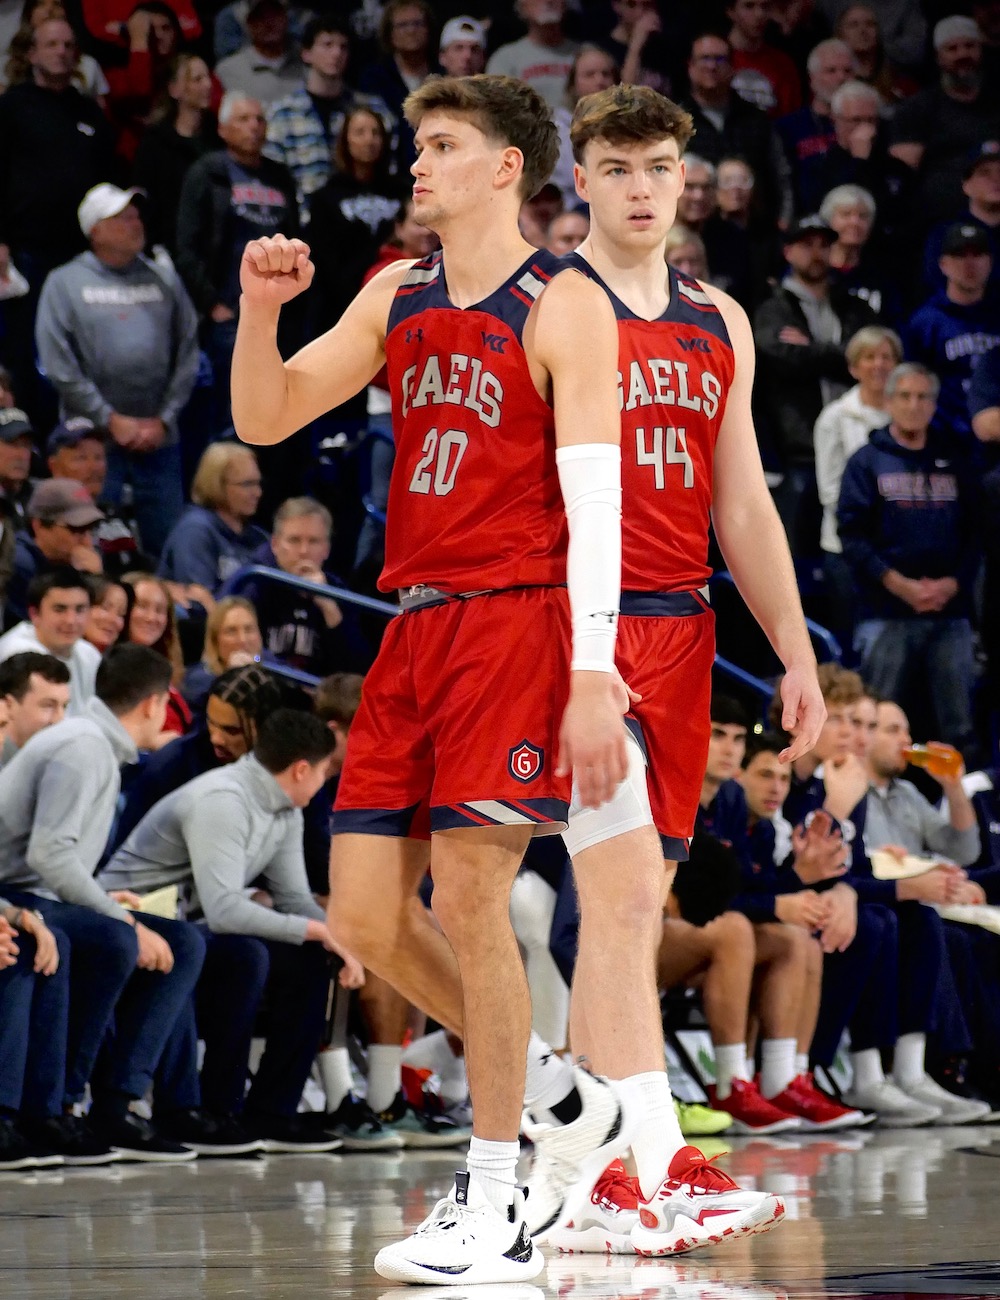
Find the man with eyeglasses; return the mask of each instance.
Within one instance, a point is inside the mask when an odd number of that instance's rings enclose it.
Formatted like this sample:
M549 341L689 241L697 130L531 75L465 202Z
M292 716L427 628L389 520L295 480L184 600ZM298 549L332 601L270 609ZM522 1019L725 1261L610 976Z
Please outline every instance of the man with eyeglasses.
M18 534L13 571L6 593L6 624L8 628L28 617L28 590L33 578L60 566L69 566L81 572L101 573L103 569L100 553L93 544L92 533L94 526L106 518L82 483L70 478L51 478L37 484L27 505L27 515L32 535Z
M687 67L690 89L682 105L693 117L699 155L715 165L725 156L740 156L748 162L757 178L764 206L784 226L790 222L793 211L791 169L780 141L766 114L732 90L733 69L731 48L727 38L706 31L693 40Z

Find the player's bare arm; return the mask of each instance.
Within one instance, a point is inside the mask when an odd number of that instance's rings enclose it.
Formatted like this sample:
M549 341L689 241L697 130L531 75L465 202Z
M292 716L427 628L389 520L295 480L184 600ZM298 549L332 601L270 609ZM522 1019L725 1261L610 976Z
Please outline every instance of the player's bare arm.
M279 235L248 242L240 267L242 297L231 375L233 419L237 434L243 441L256 445L276 444L363 389L383 365L386 324L395 290L413 264L409 259L394 263L378 274L363 288L334 327L283 362L276 342L281 307L307 290L315 274L306 243Z
M743 309L730 296L708 285L702 286L723 315L734 350L735 373L715 450L712 518L720 547L739 590L787 670L782 684L783 712L782 725L794 740L781 759L791 761L813 748L826 715L816 676L816 660L805 623L787 540L764 477L751 410L751 398L755 365L755 349L751 327Z
M573 770L579 796L585 807L606 803L628 771L620 692L613 662L614 632L620 595L621 565L620 506L620 458L612 451L606 459L617 481L617 519L608 512L599 537L593 522L576 512L581 502L586 510L587 484L568 492L567 482L592 472L586 460L559 465L570 524L570 546L567 577L574 628L574 648L570 695L560 733L560 771ZM609 299L598 286L571 272L557 276L540 298L526 343L530 354L544 367L551 379L558 450L593 447L599 460L599 447L620 448L617 366L617 327ZM595 478L594 499L604 490Z

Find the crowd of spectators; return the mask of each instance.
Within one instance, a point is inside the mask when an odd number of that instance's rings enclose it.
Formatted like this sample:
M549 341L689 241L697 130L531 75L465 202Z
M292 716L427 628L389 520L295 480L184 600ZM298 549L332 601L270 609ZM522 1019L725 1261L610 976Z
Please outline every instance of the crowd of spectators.
M579 97L623 80L651 85L681 102L696 125L668 261L734 295L750 313L759 352L755 412L762 453L811 613L835 634L850 681L827 682L829 698L887 736L878 759L858 741L874 808L898 788L898 737L910 725L954 745L972 767L989 761L1000 704L1000 4L995 0L720 0L699 9L652 0L517 0L517 4L358 0L336 5L280 0L0 0L0 713L7 717L0 788L0 1165L56 1157L100 1163L114 1147L140 1158L187 1159L192 1152L452 1144L466 1131L458 1121L401 1103L402 1035L391 989L366 995L375 1112L355 1099L341 1039L319 1055L327 1127L305 1130L294 1115L323 1030L334 945L323 919L328 807L362 676L376 652L382 624L336 592L374 593L393 447L386 377L279 448L248 449L232 431L228 378L239 313L239 263L246 240L280 231L308 239L316 266L314 290L282 315L279 344L286 355L334 322L363 283L392 260L429 254L436 239L415 221L407 193L414 138L401 112L406 95L432 74L508 73L532 84L549 106L563 145L553 178L522 209L524 237L561 255L585 239L589 220L575 193L568 123ZM986 1021L936 1039L935 985L908 986L910 1027L895 1024L884 992L907 984L900 931L913 912L877 912L858 838L851 877L818 895L814 842L771 835L775 786L794 838L808 813L827 812L838 845L863 815L819 787L837 783L835 745L806 771L779 773L777 741L753 737L743 757L743 831L723 834L760 876L761 831L778 882L764 904L738 891L736 911L704 910L681 872L664 936L661 980L747 990L712 1009L720 1108L747 1114L747 1024L762 1023L765 1101L799 1115L808 1064L828 1065L845 1027L855 1043L855 1104L885 1116L901 1108L871 1054L898 1052L895 1080L914 1106L952 1113L915 1064L914 1034L946 1064L975 1044ZM539 938L558 909L562 859L519 892L519 934L537 970L544 1032L565 1044L552 958ZM933 930L940 965L969 1007L981 1005L989 944ZM962 869L993 862L987 830L974 855L970 838L907 846L953 857L960 875L896 902L982 901ZM742 762L729 756L707 772L702 821L711 832ZM443 1079L461 1078L460 1050L439 1044L421 1055ZM243 1095L255 1022L269 1041L248 1098ZM132 912L139 895L166 891L169 917ZM66 1025L63 1050L35 1051L43 1025ZM954 781L943 790L952 821L969 819ZM740 714L720 706L718 728L747 731ZM812 990L796 1013L785 1000L790 987ZM877 970L881 1012L862 995ZM751 984L778 992L751 1006ZM132 1104L151 1095L152 1124ZM192 1043L207 1044L200 1075Z

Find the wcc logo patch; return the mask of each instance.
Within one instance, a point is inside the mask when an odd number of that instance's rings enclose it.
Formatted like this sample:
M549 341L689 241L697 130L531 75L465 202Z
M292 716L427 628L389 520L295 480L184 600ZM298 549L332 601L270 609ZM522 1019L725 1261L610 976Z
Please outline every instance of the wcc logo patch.
M543 769L544 763L544 751L525 739L518 745L509 749L508 764L510 773L517 780L523 783L528 783L535 779Z

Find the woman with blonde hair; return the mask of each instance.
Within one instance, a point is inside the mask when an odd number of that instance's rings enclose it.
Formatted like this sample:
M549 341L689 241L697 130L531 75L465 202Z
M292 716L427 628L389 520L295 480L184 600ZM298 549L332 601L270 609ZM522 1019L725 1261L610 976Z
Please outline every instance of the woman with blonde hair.
M856 385L824 408L813 427L818 495L823 509L820 544L824 554L824 571L828 594L830 627L848 655L852 644L853 610L856 600L852 578L843 555L837 528L837 508L844 469L851 456L867 443L871 432L890 423L885 406L885 385L890 373L902 359L903 351L901 340L893 330L877 325L868 325L857 331L846 344L845 355L849 371Z
M203 651L200 661L188 668L181 685L181 692L193 711L197 713L203 709L214 680L228 669L255 663L267 665L275 660L265 652L255 608L249 600L240 596L227 596L215 603L207 619Z
M174 527L164 546L156 575L167 583L173 599L185 607L195 601L210 610L219 587L238 569L252 562L252 553L268 539L264 530L251 522L258 509L262 493L261 473L254 451L239 442L212 443L202 455L190 489L193 503Z
M176 250L176 222L183 179L191 165L206 153L221 147L212 106L215 100L215 82L206 62L195 53L183 52L172 58L167 70L165 88L138 145L131 182L146 191L148 198L144 214L149 245L161 244L172 253Z
M678 221L666 235L665 258L667 264L683 274L704 281L709 280L710 274L705 244L700 235Z

